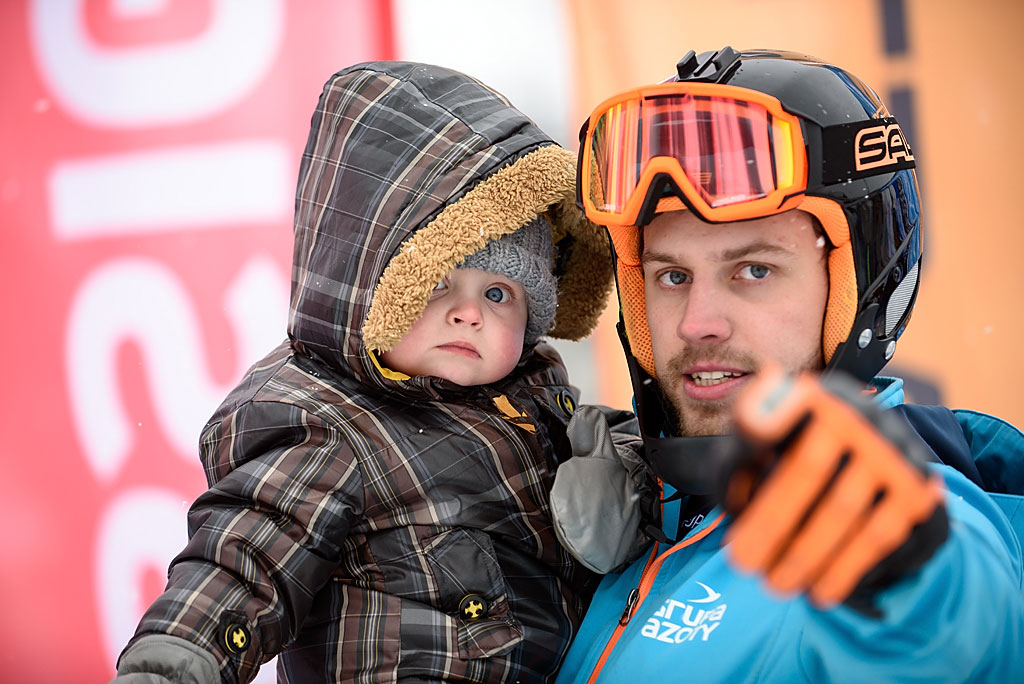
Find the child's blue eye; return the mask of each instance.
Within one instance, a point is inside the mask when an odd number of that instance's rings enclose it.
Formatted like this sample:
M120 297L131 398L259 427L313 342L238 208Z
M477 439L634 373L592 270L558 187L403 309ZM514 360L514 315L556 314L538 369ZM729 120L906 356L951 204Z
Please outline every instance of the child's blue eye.
M504 288L497 286L492 286L486 290L485 297L489 300L496 303L503 303L509 301L511 298L511 294Z
M446 278L438 282L432 289L429 296L429 300L431 301L445 294L449 287L448 279Z

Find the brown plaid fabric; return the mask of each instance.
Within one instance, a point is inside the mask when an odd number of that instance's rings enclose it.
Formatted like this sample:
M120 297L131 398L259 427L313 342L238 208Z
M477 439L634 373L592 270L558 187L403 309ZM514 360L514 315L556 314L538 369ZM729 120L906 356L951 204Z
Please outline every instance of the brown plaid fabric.
M385 268L407 240L451 205L470 200L479 183L553 142L500 96L472 79L444 69L405 63L373 63L342 70L327 83L314 117L299 176L289 339L252 368L203 429L200 448L210 487L189 510L189 543L171 565L167 589L147 611L135 636L171 633L214 652L224 681L250 681L261 663L279 654L278 679L284 682L538 682L551 680L581 619L591 579L558 544L549 521L548 493L559 455L569 457L564 439L571 388L558 355L543 343L526 356L509 378L488 387L459 387L436 378L386 379L374 366L362 340L362 326Z

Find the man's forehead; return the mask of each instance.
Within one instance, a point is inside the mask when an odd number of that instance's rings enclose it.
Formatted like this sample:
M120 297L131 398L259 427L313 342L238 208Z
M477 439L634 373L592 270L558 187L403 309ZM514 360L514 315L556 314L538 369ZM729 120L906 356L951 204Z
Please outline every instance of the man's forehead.
M690 257L706 258L718 261L731 261L756 253L787 254L798 254L802 243L815 244L817 240L812 218L804 212L792 211L756 220L714 224L704 222L689 212L674 212L661 216L643 229L641 235L641 263L671 262Z

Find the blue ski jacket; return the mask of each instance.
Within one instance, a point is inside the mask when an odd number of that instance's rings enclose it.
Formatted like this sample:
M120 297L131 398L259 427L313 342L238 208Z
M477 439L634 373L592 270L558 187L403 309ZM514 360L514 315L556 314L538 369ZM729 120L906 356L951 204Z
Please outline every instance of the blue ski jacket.
M870 617L843 605L825 611L815 607L803 596L787 597L770 594L758 577L738 573L727 560L722 541L731 519L716 508L670 549L657 543L623 572L605 575L557 679L558 684L631 681L744 682L1024 682L1024 585L1020 539L1024 537L1024 469L1024 435L1013 426L985 414L903 404L902 380L878 377L876 401L903 414L941 462L930 465L943 475L950 523L949 538L923 568L881 592L876 601L883 617ZM676 531L679 501L665 504L663 525L670 538Z

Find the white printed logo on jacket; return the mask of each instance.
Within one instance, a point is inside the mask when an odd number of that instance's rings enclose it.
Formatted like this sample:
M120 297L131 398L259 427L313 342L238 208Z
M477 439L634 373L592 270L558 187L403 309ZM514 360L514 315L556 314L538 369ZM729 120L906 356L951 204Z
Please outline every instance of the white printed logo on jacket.
M673 599L666 600L641 629L641 635L662 642L675 644L697 640L707 641L722 619L727 609L726 603L721 603L713 606L722 595L704 583L696 582L700 589L697 593L697 598L691 598L684 602Z

